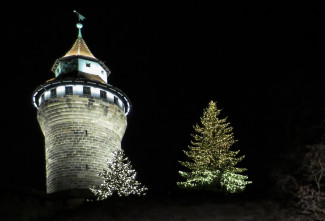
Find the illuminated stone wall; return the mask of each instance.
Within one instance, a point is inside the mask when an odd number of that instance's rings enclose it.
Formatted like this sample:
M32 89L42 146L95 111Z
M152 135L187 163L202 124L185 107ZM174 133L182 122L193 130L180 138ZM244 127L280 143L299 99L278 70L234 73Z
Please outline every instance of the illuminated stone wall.
M121 147L121 143L127 124L126 117L123 110L111 103L106 102L100 99L85 97L78 95L66 95L68 96L51 98L42 104L38 111L38 120L45 137L47 193L52 193L65 190L76 189L87 189L91 185L97 185L102 181L96 176L102 169L107 167L107 160L114 149Z

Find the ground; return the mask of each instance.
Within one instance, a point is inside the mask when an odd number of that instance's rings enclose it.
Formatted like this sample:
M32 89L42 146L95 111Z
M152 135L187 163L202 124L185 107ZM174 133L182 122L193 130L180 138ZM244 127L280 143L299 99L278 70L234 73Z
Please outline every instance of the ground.
M16 192L7 192L2 194L1 203L1 211L0 220L31 220L68 221L117 220L152 220L157 221L162 220L185 221L198 220L203 221L207 220L216 221L220 220L225 221L251 221L255 220L268 221L274 220L279 221L299 221L307 220L309 218L298 213L284 201L265 199L255 199L244 197L223 197L216 195L204 195L196 194L160 196L128 197L113 197L107 200L98 202L91 202L83 200L50 199L45 193L24 190Z

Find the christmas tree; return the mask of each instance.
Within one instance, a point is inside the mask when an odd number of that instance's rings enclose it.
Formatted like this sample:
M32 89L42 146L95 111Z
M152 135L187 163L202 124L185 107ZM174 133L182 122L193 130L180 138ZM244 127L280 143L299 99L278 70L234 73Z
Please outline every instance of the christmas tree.
M228 122L226 118L220 120L219 115L221 110L217 109L217 106L215 102L211 101L201 117L201 125L196 124L194 127L196 134L192 134L193 140L192 140L188 150L184 151L185 155L191 160L189 161L179 163L191 171L187 172L179 171L180 175L187 180L186 181L176 183L181 187L228 193L234 193L242 191L245 189L246 185L251 183L251 181L246 181L247 177L248 176L237 174L245 171L246 169L236 167L237 163L243 160L244 156L237 157L239 151L231 151L230 148L236 141L233 134L233 129Z
M118 149L117 151L113 152L113 158L111 162L108 162L108 168L102 170L104 171L97 174L103 179L103 183L98 186L93 186L89 189L94 193L98 200L103 200L112 195L116 193L120 196L127 196L132 194L141 195L145 195L145 191L148 189L144 186L140 186L142 184L135 180L136 176L136 171L132 167L130 162L127 157L126 158L122 149Z

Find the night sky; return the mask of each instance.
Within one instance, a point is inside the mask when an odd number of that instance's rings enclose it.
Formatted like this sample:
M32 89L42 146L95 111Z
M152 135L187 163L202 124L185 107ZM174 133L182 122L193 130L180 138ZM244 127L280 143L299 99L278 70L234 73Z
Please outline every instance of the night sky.
M228 117L238 142L233 146L233 150L239 149L247 158L239 165L248 169L246 173L253 182L247 190L255 194L267 194L273 187L272 175L278 171L286 173L296 173L297 164L304 150L303 145L318 142L323 132L321 126L325 118L325 87L324 60L325 40L324 9L317 4L301 5L213 5L189 1L183 5L176 1L159 3L140 1L113 3L106 1L79 3L57 1L56 3L7 5L2 7L1 18L1 79L2 85L1 126L2 136L0 173L2 185L31 188L45 191L45 170L44 139L36 118L36 112L31 99L34 89L54 75L50 70L54 62L69 50L77 37L77 17L73 12L74 8L86 18L82 32L84 40L95 57L105 62L112 72L108 82L120 89L130 98L133 107L128 117L128 125L122 146L138 173L138 179L153 192L165 194L175 189L175 182L181 180L177 172L181 167L177 161L186 159L182 152L190 143L193 125L197 123L210 100L214 100L222 110L221 117Z

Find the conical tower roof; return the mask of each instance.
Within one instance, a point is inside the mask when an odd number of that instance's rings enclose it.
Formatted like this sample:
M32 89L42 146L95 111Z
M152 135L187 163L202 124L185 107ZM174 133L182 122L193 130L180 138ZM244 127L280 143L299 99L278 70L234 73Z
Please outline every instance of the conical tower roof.
M92 75L96 75L101 76L102 80L107 83L107 77L110 75L110 71L108 67L101 61L96 58L89 49L87 45L82 37L81 32L81 28L84 26L80 23L77 23L77 27L79 30L78 37L74 43L71 49L62 57L56 60L54 64L51 68L52 72L56 74L56 77L65 72L68 71L70 72L75 69L79 71L79 72L83 72L87 75L91 74ZM77 67L73 66L73 63L67 63L66 61L75 59L79 58L91 61L91 62L87 64L89 68L82 68L79 66ZM90 63L92 62L96 62L93 64L97 63L104 70L100 70L99 66L93 66L96 68L90 68ZM59 67L59 66L61 62L63 66ZM67 67L70 66L69 68ZM102 75L104 74L105 76Z
M51 69L51 71L55 74L55 78L49 80L45 83L39 86L35 91L33 97L33 103L36 108L39 108L45 101L50 99L53 97L69 95L76 95L80 96L87 95L86 97L97 98L107 102L113 103L124 109L126 116L129 112L131 107L129 100L122 91L108 83L108 78L111 72L105 63L95 57L90 50L82 37L81 32L83 25L79 22L76 25L79 30L78 36L70 50L63 56L56 60ZM50 95L47 93L53 89L58 89L58 92ZM85 18L75 11L74 11L78 16L80 22ZM69 88L69 94L68 91L68 86ZM71 86L72 88L72 94L71 91Z
M71 56L83 56L92 58L96 59L89 49L84 40L81 36L78 36L78 37L74 43L72 47L63 57L63 58Z

